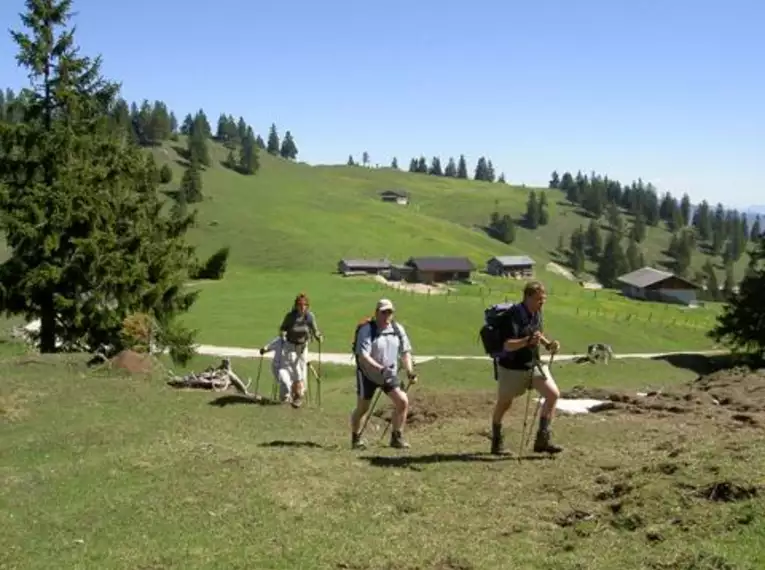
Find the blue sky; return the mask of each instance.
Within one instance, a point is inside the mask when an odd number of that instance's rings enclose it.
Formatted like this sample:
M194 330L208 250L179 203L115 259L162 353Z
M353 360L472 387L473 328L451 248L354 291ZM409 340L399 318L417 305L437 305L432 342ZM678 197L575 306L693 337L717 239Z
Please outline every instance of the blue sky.
M180 116L203 107L214 126L220 111L244 117L259 133L266 133L271 122L294 132L301 159L311 163L337 163L368 150L372 161L387 165L394 155L405 168L412 156L466 156L472 169L479 155L486 155L513 183L545 184L552 170L595 170L626 182L640 176L663 190L738 207L765 203L760 164L765 164L765 73L765 36L758 27L765 19L763 0L579 0L479 1L391 0L380 2L293 0L289 2L144 0L75 0L77 38L85 54L104 56L104 74L123 83L123 95L129 100L162 99ZM0 83L15 89L25 84L25 75L12 58L17 51L7 32L0 36ZM23 0L2 0L0 18L4 29L19 27Z

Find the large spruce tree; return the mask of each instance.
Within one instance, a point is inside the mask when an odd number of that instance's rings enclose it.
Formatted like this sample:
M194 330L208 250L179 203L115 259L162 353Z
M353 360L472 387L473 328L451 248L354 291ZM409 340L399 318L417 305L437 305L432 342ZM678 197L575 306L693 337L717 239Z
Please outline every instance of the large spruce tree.
M175 317L189 309L197 296L182 288L195 254L184 237L194 217L167 217L157 185L158 177L153 161L120 130L114 129L110 115L119 87L100 75L100 60L79 56L72 29L67 28L72 0L27 0L22 21L28 31L11 32L19 50L16 61L27 69L30 79L21 123L0 125L0 225L4 228L11 257L0 266L0 311L40 320L39 347L42 353L58 351L57 338L64 347L93 350L102 345L122 349L120 333L124 317L137 313L149 314L159 326L155 339L160 347L170 347L173 358L183 363L192 353L193 333L177 325Z

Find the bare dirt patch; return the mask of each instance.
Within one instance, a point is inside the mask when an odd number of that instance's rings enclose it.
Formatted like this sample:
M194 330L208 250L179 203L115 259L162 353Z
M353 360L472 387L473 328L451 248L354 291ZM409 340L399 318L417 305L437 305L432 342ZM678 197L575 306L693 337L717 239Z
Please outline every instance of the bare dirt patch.
M13 394L6 395L0 395L0 419L10 422L18 421L24 418L28 413L25 405L23 399Z
M765 428L765 368L755 371L742 367L717 372L702 376L682 387L670 390L653 392L643 395L621 391L595 389L578 386L561 394L566 398L590 398L609 401L614 404L613 409L639 414L651 413L664 414L688 414L721 420L736 427Z
M383 276L377 275L373 277L375 281L394 289L427 295L440 295L449 294L455 290L442 284L438 284L430 285L422 283L410 283L403 281L389 281Z
M143 353L139 353L129 350L123 350L112 358L109 362L110 369L119 370L136 375L149 375L155 372L159 366L155 359L149 354Z
M413 428L429 425L447 419L480 417L485 418L494 405L495 392L483 391L447 391L443 392L419 391L410 400L410 406L407 418L407 426ZM376 409L373 415L387 423L392 419L392 406L381 409ZM417 390L416 386L412 389Z

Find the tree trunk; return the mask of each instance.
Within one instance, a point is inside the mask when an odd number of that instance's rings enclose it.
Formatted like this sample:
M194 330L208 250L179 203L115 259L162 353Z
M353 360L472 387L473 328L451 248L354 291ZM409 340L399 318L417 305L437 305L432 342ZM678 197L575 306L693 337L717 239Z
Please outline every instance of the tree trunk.
M40 332L40 336L39 340L41 353L52 353L56 352L56 315L52 296L43 302L41 309Z

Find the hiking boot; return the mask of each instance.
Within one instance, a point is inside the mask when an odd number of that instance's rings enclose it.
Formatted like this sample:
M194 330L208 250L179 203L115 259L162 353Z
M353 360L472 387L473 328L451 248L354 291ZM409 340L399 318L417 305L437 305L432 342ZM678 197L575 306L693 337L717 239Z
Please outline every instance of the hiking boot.
M362 439L359 434L352 434L351 448L354 449L362 450L366 449L367 445L366 441Z
M504 455L504 439L502 431L501 424L492 425L491 446L491 454L496 455Z
M534 452L539 453L557 454L563 451L562 447L551 443L551 432L548 430L538 430L533 449Z
M496 455L504 455L504 439L502 434L498 435L492 436L491 445L491 454Z
M391 436L390 447L401 449L406 449L410 448L409 443L405 440L400 432L393 432Z
M291 404L293 408L299 408L303 405L304 398L302 394L295 394L291 399Z

